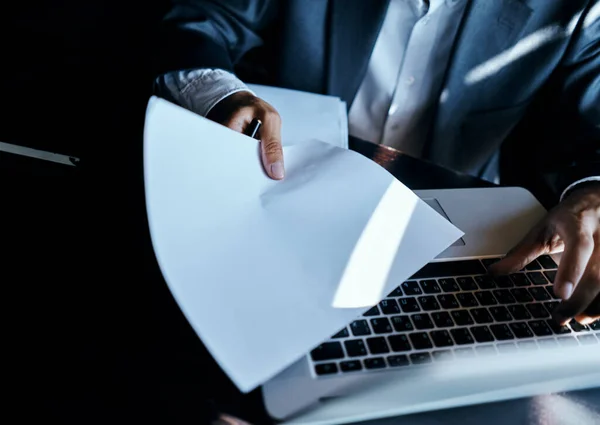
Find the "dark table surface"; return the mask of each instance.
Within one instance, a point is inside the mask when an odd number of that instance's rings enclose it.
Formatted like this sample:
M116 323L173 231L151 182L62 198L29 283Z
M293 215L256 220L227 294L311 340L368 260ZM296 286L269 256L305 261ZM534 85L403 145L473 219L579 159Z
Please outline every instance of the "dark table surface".
M557 395L543 395L538 397L430 412L367 422L363 425L413 424L420 425L447 424L530 424L534 425L551 424L572 424L583 425L600 424L600 388ZM38 222L31 231L31 241L26 243L27 257L34 260L36 255L44 256L52 246L35 245L36 232L58 222L64 225L79 218L68 218L69 211L64 211L64 205L75 206L74 196L86 189L72 183L79 178L77 168L17 156L0 152L0 179L3 185L9 184L14 190L3 193L3 200L15 213L12 220L21 215L21 211L44 211L43 216L36 215ZM494 185L474 177L453 172L430 163L413 158L391 149L351 138L350 148L374 160L413 190L446 188L490 187ZM16 194L20 186L27 192L25 196ZM31 223L31 215L25 214L26 219ZM53 222L43 222L45 216ZM41 248L31 250L32 246Z

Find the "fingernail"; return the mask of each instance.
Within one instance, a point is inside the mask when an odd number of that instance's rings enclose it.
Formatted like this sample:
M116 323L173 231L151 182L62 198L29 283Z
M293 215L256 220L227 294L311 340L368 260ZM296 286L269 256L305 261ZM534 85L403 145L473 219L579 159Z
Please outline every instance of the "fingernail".
M283 164L281 161L277 161L271 165L271 176L276 179L283 179L284 177L284 169Z
M561 298L561 299L566 300L570 298L572 294L574 285L570 282L565 282L564 284L560 286L557 294L555 294Z

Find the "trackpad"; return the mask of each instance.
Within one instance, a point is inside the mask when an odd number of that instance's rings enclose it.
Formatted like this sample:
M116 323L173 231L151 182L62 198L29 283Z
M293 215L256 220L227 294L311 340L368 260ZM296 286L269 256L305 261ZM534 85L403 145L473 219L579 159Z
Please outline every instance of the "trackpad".
M442 207L438 200L434 198L429 198L425 199L421 199L446 219L452 223L452 221L445 212ZM455 242L450 246L465 246L466 244L463 238L460 238Z

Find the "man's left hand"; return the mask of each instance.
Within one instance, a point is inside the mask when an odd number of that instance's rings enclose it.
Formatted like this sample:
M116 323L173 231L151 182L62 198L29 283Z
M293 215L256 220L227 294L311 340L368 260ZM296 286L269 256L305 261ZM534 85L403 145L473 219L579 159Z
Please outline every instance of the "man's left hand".
M595 182L580 188L575 188L561 203L551 210L541 222L537 224L521 242L508 253L506 257L491 268L493 274L507 274L521 270L540 255L556 252L564 249L554 284L554 293L563 300L553 313L556 320L562 324L568 323L571 317L584 324L600 319L600 182Z

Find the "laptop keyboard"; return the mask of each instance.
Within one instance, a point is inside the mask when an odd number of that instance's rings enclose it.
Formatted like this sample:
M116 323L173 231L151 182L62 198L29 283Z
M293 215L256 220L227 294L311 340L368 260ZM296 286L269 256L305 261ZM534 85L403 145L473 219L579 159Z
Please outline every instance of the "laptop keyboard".
M490 354L512 353L518 350L594 344L600 343L600 320L586 326L574 321L565 326L559 326L551 319L551 313L559 303L551 288L558 268L550 256L542 256L517 273L507 276L492 277L487 274L487 267L501 258L430 263L394 290L381 302L367 311L362 317L341 330L311 352L309 358L315 377L403 367Z

